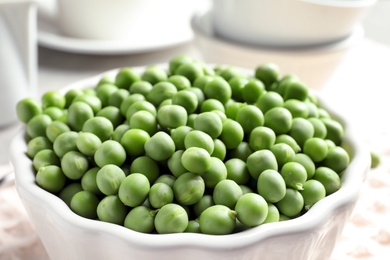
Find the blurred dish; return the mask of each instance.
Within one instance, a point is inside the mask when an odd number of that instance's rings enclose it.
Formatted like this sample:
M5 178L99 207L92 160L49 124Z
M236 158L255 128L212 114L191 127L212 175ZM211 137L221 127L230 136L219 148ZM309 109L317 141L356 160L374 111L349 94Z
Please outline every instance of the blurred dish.
M84 54L106 55L115 54L130 54L141 53L159 50L188 42L193 39L193 34L189 22L193 10L191 5L184 11L182 11L180 17L172 17L166 16L163 24L156 24L152 21L143 23L143 27L137 35L130 40L92 40L77 38L73 38L65 36L60 33L56 22L48 19L38 19L38 42L40 46L61 51ZM156 26L162 29L155 29ZM153 31L153 33L148 33L148 31Z
M283 73L292 73L296 74L311 87L318 89L322 88L330 78L350 49L357 45L364 37L364 30L361 25L357 26L353 33L344 39L327 44L314 45L309 47L296 47L292 48L270 47L265 47L239 43L223 38L216 33L212 21L212 10L206 9L194 15L191 22L192 27L194 34L194 40L201 53L202 58L209 63L230 64L247 68L252 68L263 62L273 62L279 65Z

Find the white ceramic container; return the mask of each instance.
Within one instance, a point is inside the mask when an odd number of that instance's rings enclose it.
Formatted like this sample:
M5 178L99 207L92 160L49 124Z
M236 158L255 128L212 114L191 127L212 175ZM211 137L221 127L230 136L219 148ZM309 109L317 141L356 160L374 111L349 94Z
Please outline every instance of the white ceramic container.
M218 34L228 39L240 42L264 46L309 46L333 42L348 37L360 23L376 0L266 0L212 0L213 24Z
M351 163L342 177L342 187L336 192L328 196L317 203L303 216L287 221L266 224L235 234L219 236L189 233L154 235L135 232L117 225L83 218L73 213L63 201L54 195L43 190L35 184L35 178L31 160L26 155L25 129L21 131L14 139L12 145L11 157L15 168L17 191L50 257L57 260L68 259L90 259L103 260L107 259L178 260L184 259L193 260L203 259L250 260L260 259L269 260L282 260L286 259L297 260L328 259L346 222L349 218L358 199L360 190L370 167L370 156L355 131L355 127L341 114L331 110L328 102L319 97L321 105L344 124L346 137L344 145L351 155ZM81 88L94 86L103 75L115 76L117 69L68 85L63 91L73 88Z

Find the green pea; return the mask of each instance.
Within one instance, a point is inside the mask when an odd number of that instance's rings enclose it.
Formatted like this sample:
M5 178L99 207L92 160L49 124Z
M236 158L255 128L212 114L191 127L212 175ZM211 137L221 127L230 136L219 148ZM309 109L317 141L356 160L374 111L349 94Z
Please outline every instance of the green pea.
M243 89L245 86L249 81L247 78L239 76L235 76L231 78L230 78L228 82L231 88L232 92L232 98L237 101L241 102L244 101L243 94Z
M84 124L87 120L94 117L94 112L90 106L84 102L78 101L79 102L74 102L69 106L68 110L67 123L70 127L72 129L76 131L81 131Z
M102 107L102 103L100 99L97 96L93 95L84 94L82 95L77 96L73 99L73 103L78 102L83 102L90 106L91 107L94 114L96 114Z
M226 156L226 152L227 153L225 144L219 139L215 139L213 140L214 144L214 149L211 155L213 157L215 157L221 160L224 160Z
M222 128L222 132L219 138L225 145L227 149L232 149L237 148L239 144L243 141L244 137L244 130L241 125L237 122L231 119L226 119L223 123Z
M191 91L192 92L197 96L198 104L196 111L199 111L202 105L205 100L205 97L203 91L200 89L195 87L191 87L187 89L189 90L187 91Z
M43 149L36 153L36 154L33 159L33 166L36 171L37 171L42 167L44 166L55 165L59 166L60 164L60 160L53 150L49 149Z
M255 77L261 81L263 82L267 89L269 89L272 84L277 81L280 75L280 68L274 63L265 63L258 65L255 69Z
M172 98L177 92L176 86L169 82L158 82L153 86L152 90L148 93L147 98L147 100L157 107L161 104L161 102L167 99L172 99Z
M108 106L103 108L95 115L98 117L103 117L108 119L112 124L114 128L115 128L121 124L122 124L124 120L124 116L121 113L119 108L114 106Z
M214 188L216 184L223 180L227 179L227 170L225 165L223 161L215 157L211 157L210 159L211 161L211 165L205 172L200 175L203 179L207 188Z
M280 213L288 217L296 217L302 210L304 206L304 199L300 192L294 189L288 188L286 190L286 195L279 201L274 205L278 208L278 209Z
M253 191L251 188L245 185L239 185L242 190L243 194L252 193Z
M130 126L127 124L122 124L118 126L114 129L114 131L112 135L112 140L119 142L120 142L121 139L126 131L130 129Z
M152 185L150 189L148 197L150 203L152 207L157 209L160 208L169 203L172 203L174 199L174 194L172 188L168 185L164 183L157 183L153 185Z
M53 121L58 120L62 117L66 115L66 110L56 107L48 107L44 109L42 113L49 116Z
M126 98L126 99L122 101L122 103L119 108L120 108L120 111L123 116L126 116L127 111L135 102L140 101L146 101L145 96L141 94L137 93L135 93L130 95Z
M292 121L291 129L290 130L289 135L293 137L296 141L298 145L302 148L306 140L311 139L314 135L314 128L312 124L306 119L302 118L294 118Z
M139 73L134 70L135 69L128 67L124 67L126 68L121 68L117 73L115 77L115 85L119 88L125 89L129 89L129 88L133 83L141 80L141 77Z
M48 115L44 114L39 114L29 120L27 124L26 129L27 134L30 138L34 138L40 136L46 136L46 129L52 122L52 120Z
M97 184L97 180L96 179L98 171L99 173L100 168L98 167L95 167L91 168L85 172L81 179L81 183L82 189L90 192L96 195L101 195L102 193L99 188Z
M279 169L280 168L285 164L290 161L291 161L295 154L294 150L288 145L284 143L280 143L278 144L274 144L270 149L275 156L275 157L277 161Z
M295 118L299 117L306 118L309 116L309 111L308 107L305 102L298 100L294 99L290 99L285 101L283 107L284 107L290 111L294 119Z
M61 163L61 167L63 171L63 172L69 179L76 180L81 179L81 178L89 168L89 162L87 157L83 154L77 151L68 151L62 158Z
M150 139L150 135L145 131L141 129L139 129L133 128L126 131L123 135L120 142L123 147L126 151L128 155L137 157L142 155L145 154L145 143Z
M267 202L271 203L275 203L279 201L285 196L286 192L286 184L283 178L280 173L275 170L274 170L268 169L270 170L264 170L260 175L257 181L257 188L258 194L260 194Z
M175 182L177 178L174 176L170 174L164 174L160 175L155 181L154 184L159 183L164 183L171 187L173 189L174 182Z
M283 107L284 102L283 97L279 94L275 92L270 91L265 93L258 98L256 102L256 105L264 114L273 108L278 107Z
M237 114L240 109L241 108L247 104L243 103L237 102L233 102L229 104L226 104L226 117L231 119L235 120L237 116Z
M316 137L312 137L314 138L309 138L304 144L303 148L303 152L309 156L313 161L314 162L319 162L325 159L328 153L328 148L327 144L324 139L323 139Z
M148 179L150 183L154 183L160 175L160 171L159 166L154 160L147 156L142 156L135 158L132 162L130 168L130 173L140 173L146 176Z
M193 92L189 90L181 90L172 96L172 104L174 105L178 105L182 107L184 107L188 114L195 112L198 106L198 100L197 95Z
M22 122L26 124L34 117L42 113L42 109L40 104L33 98L26 98L19 100L16 106L16 111L18 119Z
M219 110L220 111L225 112L225 108L223 103L220 101L216 99L212 98L207 98L209 99L205 99L201 104L200 111L203 112L207 112L215 110Z
M305 209L308 210L317 202L322 199L326 196L326 190L323 184L319 181L313 179L306 181L303 185L303 190L299 191L302 195L304 200Z
M179 75L185 76L192 84L195 80L197 78L204 75L204 72L202 67L199 63L195 62L185 62L187 63L182 63L182 64L178 66L174 72L174 74Z
M306 100L306 99L308 96L309 89L307 85L302 82L298 81L293 81L289 84L287 85L283 96L285 100L294 99L302 101Z
M185 77L181 75L171 75L170 77L169 75L168 81L175 85L178 91L187 89L191 87L191 82Z
M235 227L236 223L236 213L228 207L223 205L214 205L204 210L201 214L199 218L199 222L200 228L201 233L215 235L224 235L232 233Z
M219 75L224 79L227 81L231 80L232 78L239 77L244 77L244 73L238 68L233 66L227 66L219 72Z
M172 174L176 177L178 177L183 174L187 172L188 170L182 165L181 158L184 152L184 150L176 150L173 155L168 159L167 164L168 167Z
M215 78L207 83L204 88L204 91L206 98L219 100L222 104L225 104L232 96L232 92L229 84L225 79L221 78Z
M225 166L226 168L227 174L226 178L234 181L238 184L240 185L245 184L249 181L250 177L249 171L247 167L246 162L238 158L231 158L225 162Z
M326 195L329 195L335 192L340 189L341 185L341 181L339 176L335 171L330 168L322 166L316 169L314 174L313 179L317 180L321 182L325 188L326 192Z
M215 205L212 195L208 194L205 194L198 202L193 205L193 209L196 216L199 217L204 210L214 205Z
M174 74L177 68L181 65L186 63L190 63L193 62L193 59L187 55L178 55L169 60L168 65L169 63L169 70L171 74Z
M173 188L174 195L176 200L182 205L192 205L199 201L202 197L204 193L205 189L205 182L202 177L197 174L188 172L179 176L174 183Z
M58 192L62 190L65 185L66 179L66 178L61 168L55 165L50 165L46 166L40 167L36 175L36 182L39 186L48 191L52 193Z
M267 223L278 222L280 221L280 216L278 208L273 204L272 203L268 203L268 213L266 218L263 223L263 224Z
M99 199L93 194L91 192L85 191L79 191L73 196L71 200L70 207L72 211L81 216L87 218L92 219L96 219L97 217L97 208L99 203Z
M212 138L206 133L202 131L198 130L193 130L186 135L184 141L185 148L187 149L191 147L197 147L205 149L211 155L214 149L214 143Z
M124 224L124 220L127 214L127 207L122 203L117 195L111 195L104 197L99 203L97 207L97 216L99 220L106 222L122 225Z
M71 200L74 195L78 192L84 190L79 182L75 182L66 186L60 191L59 196L66 204L70 207Z
M96 164L100 167L102 167L108 164L113 164L119 166L120 166L125 162L126 158L126 152L122 145L119 143L115 141L111 140L107 140L100 145L96 151L94 155L94 160Z
M266 126L272 129L277 135L281 134L285 134L289 132L292 126L293 119L291 113L286 109L282 107L276 107L267 111L264 115L264 126Z
M150 82L140 80L142 81L137 81L132 84L131 85L129 89L129 93L130 95L135 94L140 94L144 96L147 96L150 91L152 90L153 86Z
M42 136L38 136L30 140L27 144L27 152L28 157L32 159L39 151L46 149L52 149L52 144L48 138Z
M337 121L333 119L329 118L321 118L322 122L325 124L327 131L327 133L325 138L328 139L332 140L336 145L340 145L343 138L345 134L343 126Z
M75 97L83 94L84 93L82 89L72 89L68 90L65 94L66 103L65 108L70 108L68 107L72 104Z
M192 131L192 128L188 126L180 126L178 127L170 130L171 137L175 144L176 149L179 150L184 150L185 148L184 141L187 134Z
M324 123L321 119L317 118L309 118L308 121L313 125L314 129L314 133L313 137L317 137L323 139L325 139L327 134L327 129Z
M254 193L248 193L241 196L238 200L235 207L235 212L236 210L238 220L245 225L253 227L262 224L266 218L268 214L268 205L265 199L261 195Z
M284 164L282 168L280 173L283 178L285 181L287 187L299 190L300 190L304 189L302 187L303 183L307 180L307 176L306 169L300 164L296 162L286 162L288 163Z
M260 81L259 80L251 79L248 83L247 82L241 90L241 93L244 101L249 104L255 104L259 97L265 93L265 88L264 84Z
M311 179L313 176L315 172L316 168L316 166L312 159L307 155L303 153L297 153L299 154L295 154L293 158L292 157L291 162L296 162L302 165L306 170L307 175L307 179Z
M43 94L41 98L42 106L42 108L52 107L65 108L66 102L65 96L59 92L54 90L52 91L48 91Z
M158 128L158 124L157 119L153 114L148 111L144 110L140 110L140 111L135 112L131 117L129 121L129 127L133 129L137 129L142 130L148 133L150 136L155 134L157 132Z
M257 107L253 105L248 105L241 107L238 111L236 117L236 121L241 125L243 129L245 134L249 135L252 131L255 128L263 125L264 123L264 116L261 110Z
M145 175L138 173L132 173L122 180L119 187L118 194L121 201L126 205L131 207L135 207L141 205L145 200L148 196L150 189L150 185L149 181Z
M175 151L175 145L172 139L167 133L163 132L157 132L147 140L144 147L145 149L146 154L156 161L163 161L168 159Z
M61 134L56 138L53 144L53 149L57 156L61 158L62 157L68 152L71 151L76 151L78 150L77 145L78 133L73 131L69 131Z
M202 113L201 113L195 118L194 123L194 128L195 130L199 130L203 132L208 134L213 139L218 137L222 132L222 121L218 114L214 112L204 112Z
M190 220L187 227L184 231L184 232L193 233L201 233L200 228L199 222L196 220Z
M243 195L241 187L235 182L232 180L226 179L219 182L218 182L214 188L213 193L213 199L216 204L224 205L230 208L230 209L234 209L235 206L239 198Z
M301 151L301 148L297 143L294 138L287 134L282 134L277 136L276 135L275 144L283 143L288 145L293 149L295 153L297 153Z
M177 204L170 203L163 206L157 213L154 220L155 230L160 234L177 233L181 233L187 228L188 224L188 216L186 210L181 206Z
M136 101L127 109L126 114L126 118L129 122L131 119L131 118L136 112L145 110L146 111L150 112L153 116L155 116L157 115L157 111L155 106L151 103L147 101L143 100L138 100L140 101Z
M269 149L275 144L276 138L275 132L270 128L263 126L260 126L256 127L250 132L249 137L249 145L251 149L255 151L265 149Z
M125 227L138 232L147 233L151 233L154 229L154 219L157 211L151 209L145 206L141 205L141 206L134 207L134 208L130 210L126 217L124 221L124 225Z
M377 167L379 165L381 161L381 157L380 156L377 152L373 151L370 152L371 162L371 167L372 169Z
M248 142L243 141L235 148L228 151L227 157L230 158L237 158L242 160L246 162L248 157L253 153L253 151L250 146Z
M207 171L211 166L211 159L210 155L208 151L202 148L198 147L188 147L183 153L181 158L181 162L185 169L186 169L190 172L198 174L201 174Z
M185 126L187 123L187 112L185 108L179 105L172 104L174 105L167 105L160 108L159 109L157 113L157 120L161 127L168 129L172 128L176 128L180 126Z
M350 162L350 157L347 151L343 148L339 146L329 150L328 153L323 162L324 166L328 167L332 169L337 173L339 174L346 169Z
M274 154L269 150L261 150L253 152L251 155L249 155L246 162L250 175L256 180L257 180L260 174L265 170L270 169L274 170L278 170L278 165L277 160Z
M48 139L49 140L53 143L58 136L63 133L71 131L68 125L62 122L58 121L54 121L46 127L46 135Z
M96 94L99 99L100 99L103 107L104 107L110 104L109 103L110 96L118 90L118 87L112 83L107 83L103 84L100 84L96 89Z

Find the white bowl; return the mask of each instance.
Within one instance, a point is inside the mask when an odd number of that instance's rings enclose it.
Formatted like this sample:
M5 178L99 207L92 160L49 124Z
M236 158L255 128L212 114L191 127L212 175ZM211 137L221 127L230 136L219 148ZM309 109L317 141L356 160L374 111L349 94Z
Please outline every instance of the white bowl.
M344 38L351 34L359 23L361 23L367 12L376 0L264 0L213 0L213 25L218 33L226 38L240 42L258 45L285 46L308 46L333 42Z
M345 145L351 153L351 162L342 177L342 186L338 191L326 197L317 203L304 215L294 219L286 221L266 224L235 234L219 236L190 233L156 235L138 233L118 225L84 218L73 213L63 201L56 196L43 190L35 184L35 177L31 161L26 155L27 148L24 129L15 136L11 146L11 157L15 170L17 191L51 259L154 259L166 260L197 259L224 259L228 260L247 259L262 259L266 260L291 259L303 260L308 259L328 259L345 224L351 214L357 200L360 190L370 166L370 156L348 120L330 109L326 101L320 98L321 104L344 123L346 134ZM72 84L64 89L89 87L94 86L103 75L115 75L118 70L113 70Z
M321 89L331 77L348 53L364 39L364 30L361 25L357 26L349 36L338 41L327 44L318 45L309 47L295 47L288 48L264 47L241 43L224 38L217 34L212 22L213 18L212 10L206 9L195 14L191 21L192 28L194 32L194 41L195 45L200 52L200 55L205 62L220 64L229 64L247 68L253 68L264 62L273 62L279 65L282 73L292 73L296 74L311 87L317 89Z

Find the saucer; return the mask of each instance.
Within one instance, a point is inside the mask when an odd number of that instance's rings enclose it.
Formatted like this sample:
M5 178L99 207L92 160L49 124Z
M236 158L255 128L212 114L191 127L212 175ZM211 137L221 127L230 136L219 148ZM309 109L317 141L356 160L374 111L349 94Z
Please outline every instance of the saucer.
M177 22L171 21L169 27L165 26L158 30L155 29L156 25L152 23L145 23L141 33L137 34L137 36L131 39L119 40L101 40L74 38L65 36L61 34L55 22L44 19L38 19L38 42L40 46L56 50L74 53L85 54L104 55L127 54L133 54L142 53L164 49L185 43L191 41L193 38L193 33L190 24L190 20L191 16L189 16L186 24L184 17L183 21ZM152 25L154 33L146 33L152 29ZM171 17L172 21L175 17Z

